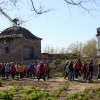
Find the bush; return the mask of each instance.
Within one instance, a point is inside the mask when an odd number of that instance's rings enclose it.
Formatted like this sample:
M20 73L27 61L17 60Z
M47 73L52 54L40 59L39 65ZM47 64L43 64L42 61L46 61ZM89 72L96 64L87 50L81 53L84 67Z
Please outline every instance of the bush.
M62 73L58 72L56 72L52 75L55 77L62 77L63 76Z
M12 100L13 96L13 93L7 90L4 90L0 92L0 99L11 100Z
M55 59L57 60L53 60L51 64L51 65L55 66L61 63L61 60L59 59Z
M0 78L0 86L2 86L2 78Z

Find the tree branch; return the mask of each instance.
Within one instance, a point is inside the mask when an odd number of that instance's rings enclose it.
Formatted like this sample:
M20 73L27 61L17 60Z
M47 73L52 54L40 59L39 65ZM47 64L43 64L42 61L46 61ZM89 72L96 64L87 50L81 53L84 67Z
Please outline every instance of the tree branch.
M36 10L34 5L33 0L31 0L32 6L34 10L36 13L37 14L41 14L46 13L52 10L49 10L41 11L42 9L42 7L40 7L40 11L38 11Z

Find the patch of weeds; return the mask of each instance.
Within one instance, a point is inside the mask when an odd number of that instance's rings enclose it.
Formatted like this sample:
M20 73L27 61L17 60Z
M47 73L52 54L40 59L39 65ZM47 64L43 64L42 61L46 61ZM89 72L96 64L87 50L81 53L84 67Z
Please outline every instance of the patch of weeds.
M2 85L2 78L0 78L0 88Z
M99 98L100 96L100 87L97 88L93 89L92 88L92 93L96 94Z
M66 99L69 100L86 100L90 98L90 95L89 95L82 93L73 93L68 95L67 95Z
M98 84L99 83L98 80L94 80L94 83Z
M100 97L100 90L97 94L98 97Z
M11 100L12 100L14 93L13 93L8 90L2 90L0 93L0 99Z
M87 81L90 83L96 83L97 85L98 81L99 80L95 80L91 79Z
M62 92L63 91L64 91L68 90L69 86L67 85L65 86L64 86L60 88L59 88L52 93L52 96L55 97L59 97Z
M62 73L58 72L56 72L52 75L55 77L63 77Z
M89 83L94 83L93 79L89 79L91 80L88 80Z
M92 89L92 93L96 93L96 95L99 91L100 93L100 87L94 89Z
M31 87L26 89L25 88L23 92L25 93L24 98L27 100L57 100L57 99L53 97L43 90L40 89L40 88L33 86Z
M11 88L11 91L16 92L17 92L23 89L23 87L21 86L13 86L15 87Z

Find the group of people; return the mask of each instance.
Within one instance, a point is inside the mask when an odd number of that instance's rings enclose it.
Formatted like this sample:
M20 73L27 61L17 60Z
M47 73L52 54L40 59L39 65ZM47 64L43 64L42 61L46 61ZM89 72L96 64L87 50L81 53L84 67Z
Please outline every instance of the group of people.
M68 60L67 62L66 60L66 63L64 67L64 69L66 73L64 77L66 79L67 76L69 81L74 80L75 77L76 79L80 76L83 76L83 81L92 79L94 68L93 59L90 59L90 61L86 63L81 64L83 63L81 62L80 58L76 59L75 63L73 63L73 62ZM99 76L100 70L98 73L98 78Z
M46 62L46 64L43 64L43 62L40 62L38 66L35 65L35 63L31 63L27 66L24 66L26 65L22 62L20 65L17 61L16 65L13 61L12 63L6 63L4 64L0 63L0 77L4 78L5 76L7 79L11 76L12 79L15 79L15 76L18 80L20 78L21 79L25 77L28 78L33 78L36 74L36 76L38 79L39 82L40 78L44 78L43 79L45 82L46 78L49 78L50 71L49 62Z

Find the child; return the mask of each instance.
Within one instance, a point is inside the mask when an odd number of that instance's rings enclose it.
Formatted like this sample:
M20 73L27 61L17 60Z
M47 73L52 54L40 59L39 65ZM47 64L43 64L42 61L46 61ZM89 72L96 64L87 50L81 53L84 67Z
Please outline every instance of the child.
M83 76L83 80L84 82L87 78L87 68L86 63L84 63L82 69Z

